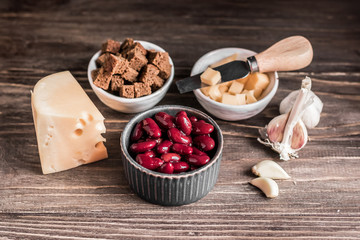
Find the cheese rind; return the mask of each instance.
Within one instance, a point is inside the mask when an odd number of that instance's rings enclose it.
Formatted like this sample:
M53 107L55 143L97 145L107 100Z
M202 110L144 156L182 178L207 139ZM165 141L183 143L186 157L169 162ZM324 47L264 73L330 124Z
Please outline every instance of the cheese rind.
M31 96L31 103L42 170L44 174L52 173L62 171L106 158L107 158L107 151L103 143L106 140L100 135L106 131L104 123L104 118L76 80L68 70L50 75L40 80L35 86Z

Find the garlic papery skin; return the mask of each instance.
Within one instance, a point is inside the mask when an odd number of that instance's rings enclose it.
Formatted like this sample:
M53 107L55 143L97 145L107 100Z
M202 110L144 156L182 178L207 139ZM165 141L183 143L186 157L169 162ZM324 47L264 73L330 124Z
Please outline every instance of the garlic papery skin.
M317 126L320 120L320 116L323 108L323 103L320 99L315 93L310 90L308 96L308 98L313 98L313 103L308 106L305 110L301 118L308 129L309 128L313 128ZM286 97L281 101L279 109L281 115L282 114L287 113L291 110L294 103L298 95L300 90L297 90L292 92Z
M260 130L260 133L264 141L258 138L258 141L263 144L272 148L272 149L280 154L280 159L287 160L298 157L297 152L299 150L305 146L308 140L308 135L306 127L301 118L306 109L309 105L313 103L313 98L308 96L311 86L311 79L308 77L302 80L302 86L292 108L290 112L276 117L270 121L270 123L265 127L267 132Z

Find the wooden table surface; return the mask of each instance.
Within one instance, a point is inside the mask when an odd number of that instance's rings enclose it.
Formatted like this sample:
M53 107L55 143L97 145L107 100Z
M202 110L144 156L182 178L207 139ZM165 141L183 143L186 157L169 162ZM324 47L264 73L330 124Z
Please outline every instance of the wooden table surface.
M191 1L72 1L68 0L42 1L9 1L0 2L0 239L112 239L135 238L143 239L166 238L199 239L217 238L230 239L303 239L360 239L360 25L358 1L274 1ZM135 115L116 112L103 105L90 88L86 72L89 60L107 38L122 40L126 37L153 42L161 46L169 52L175 64L175 81L188 76L195 61L208 51L225 47L241 47L261 52L274 42L292 35L303 35L311 41L314 49L314 59L310 66L299 71L279 73L280 83L276 96L262 113L248 120L229 122L216 119L223 132L225 144L219 177L214 189L204 198L193 204L177 207L165 207L147 203L134 194L126 181L120 157L119 138L124 126ZM69 69L105 117L108 159L60 173L42 175L30 104L30 91L38 80L49 74ZM277 154L257 142L258 130L278 114L279 103L288 93L299 88L301 80L307 75L313 79L313 91L325 102L320 124L309 132L311 140L300 153L300 159L280 163L293 178L286 181L279 181L280 195L275 199L268 199L257 189L247 183L254 177L250 172L250 167L264 159L278 160ZM197 108L204 111L192 93L180 95L173 84L164 99L159 104L180 104Z

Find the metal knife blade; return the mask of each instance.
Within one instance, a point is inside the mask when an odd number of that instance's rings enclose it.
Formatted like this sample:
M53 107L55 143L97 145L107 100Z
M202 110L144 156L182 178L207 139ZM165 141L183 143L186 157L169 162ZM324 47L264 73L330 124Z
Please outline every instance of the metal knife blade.
M233 61L231 62L212 69L219 71L221 75L221 82L225 82L237 79L246 77L250 72L250 68L247 62L241 61ZM181 94L184 93L192 91L202 87L208 86L208 85L201 83L200 75L203 73L200 73L187 78L182 79L177 81L176 84L178 89Z

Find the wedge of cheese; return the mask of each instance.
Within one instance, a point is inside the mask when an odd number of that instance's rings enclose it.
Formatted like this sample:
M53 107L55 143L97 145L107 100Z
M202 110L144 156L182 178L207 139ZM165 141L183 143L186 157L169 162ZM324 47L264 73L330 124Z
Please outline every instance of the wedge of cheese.
M31 96L31 103L33 115L42 170L44 174L52 173L66 170L85 164L100 160L108 157L107 151L103 143L105 139L101 134L105 132L104 118L76 80L68 70L50 75L40 80L35 86Z

